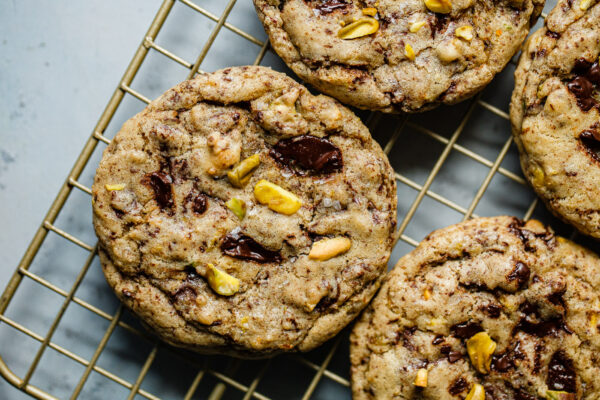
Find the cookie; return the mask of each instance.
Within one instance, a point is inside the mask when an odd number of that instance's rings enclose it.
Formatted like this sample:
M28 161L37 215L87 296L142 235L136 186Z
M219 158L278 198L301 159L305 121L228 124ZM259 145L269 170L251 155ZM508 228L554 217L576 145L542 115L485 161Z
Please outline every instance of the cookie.
M167 343L206 353L224 353L247 357L260 357L284 351L305 351L314 348L337 333L357 315L379 287L395 238L396 210L396 189L393 171L379 145L371 137L367 129L355 115L330 97L312 95L308 90L285 75L263 67L236 67L198 76L167 91L139 114L127 121L105 151L93 184L94 225L99 241L99 253L106 279L119 298Z
M496 1L464 0L254 0L255 7L269 37L271 46L297 75L321 91L355 107L386 112L418 112L430 109L440 104L454 104L473 95L489 83L518 50L541 11L545 0L500 0Z
M591 0L561 0L549 14L543 27L528 40L515 73L516 83L511 102L510 113L514 137L519 149L522 169L527 179L552 212L587 235L600 239L600 197L598 193L600 182L600 3Z
M539 222L532 220L526 223L510 216L475 219L433 232L414 250L402 258L389 274L376 297L357 322L351 335L351 374L354 399L517 400L597 400L600 395L600 258L592 252L554 234Z

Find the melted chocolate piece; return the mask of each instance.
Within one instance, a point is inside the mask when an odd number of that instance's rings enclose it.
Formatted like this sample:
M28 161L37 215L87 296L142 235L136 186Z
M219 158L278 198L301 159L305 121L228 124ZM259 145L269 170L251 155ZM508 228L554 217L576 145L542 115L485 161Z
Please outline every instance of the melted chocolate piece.
M457 379L448 387L448 391L451 395L455 396L463 392L468 388L468 384L466 380L461 377Z
M435 14L432 20L430 25L431 27L431 34L432 38L436 38L434 37L439 33L441 33L446 30L448 23L448 17L447 15L439 14Z
M192 189L186 197L186 202L191 204L191 208L194 213L199 214L203 214L206 210L208 205L207 196L199 192L195 189Z
M600 85L600 65L598 61L592 63L582 58L576 60L572 73L576 75L567 85L568 89L576 96L579 107L584 111L588 111L595 106L600 107L597 100L593 97L594 85Z
M565 392L574 393L576 392L576 377L572 362L564 353L563 351L559 350L553 354L553 355L548 366L548 374L546 382L550 390L565 391Z
M344 9L349 5L345 1L335 0L318 0L314 3L316 8L322 15L331 13L338 9Z
M408 350L413 352L417 350L416 349L412 340L414 333L416 329L415 327L411 328L406 329L400 333L401 339L402 337L403 346L408 349Z
M545 34L545 35L554 39L559 39L561 36L561 34L559 33L548 30L547 30Z
M442 335L436 335L436 337L432 340L432 344L435 345L436 345L440 344L444 342L444 339Z
M161 209L172 208L173 204L172 187L171 185L173 181L172 177L170 175L160 171L157 171L145 176L144 179L144 183L152 188L154 192L156 201Z
M244 235L239 232L227 234L223 239L221 245L221 251L225 254L238 259L250 260L261 263L281 263L281 257L279 252L266 249L249 236Z
M589 155L597 161L600 162L600 131L590 129L582 132L579 137L580 142Z
M492 318L499 318L501 314L502 307L501 306L496 304L491 303L482 307L482 309L486 314Z
M462 358L462 354L461 353L457 351L453 351L450 345L443 345L440 350L441 353L446 355L448 360L450 363L454 363Z
M520 347L521 343L516 341L516 345L512 349L508 349L503 353L497 355L493 355L492 359L491 368L494 371L501 372L505 372L510 369L515 367L515 360L520 359L524 359L525 357L524 353L521 351Z
M511 282L516 280L519 288L525 287L529 280L530 274L530 270L528 266L521 262L517 262L514 268L507 277L507 281Z
M538 400L538 397L535 395L530 394L520 390L519 389L515 389L514 396L514 400Z
M334 145L329 140L308 135L302 135L294 138L280 140L273 148L270 152L271 157L284 166L291 167L300 175L307 175L308 173L323 174L331 173L340 171L343 167L343 163L341 151Z
M563 297L566 291L566 287L561 290L556 292L554 292L547 296L547 299L553 304L558 306L562 306L564 309L565 305L564 299Z
M531 304L526 302L519 307L523 313L527 314L525 317L521 319L514 329L514 331L521 331L534 336L541 337L552 335L557 335L561 330L567 333L572 333L565 324L563 319L561 316L555 317L545 321L540 319L539 312L537 306Z
M179 288L173 295L173 298L177 301L185 301L189 299L193 300L196 298L197 294L195 289L191 286L187 284L185 284Z
M483 329L479 323L473 322L465 322L454 325L451 328L453 335L459 338L463 339L467 339L471 337L477 333L483 331Z

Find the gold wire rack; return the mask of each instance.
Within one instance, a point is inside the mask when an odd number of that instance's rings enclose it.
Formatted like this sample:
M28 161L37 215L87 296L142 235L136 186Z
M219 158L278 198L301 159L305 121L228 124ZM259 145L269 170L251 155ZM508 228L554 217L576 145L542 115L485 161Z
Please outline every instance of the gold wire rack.
M0 299L0 322L37 342L37 349L24 374L18 375L5 363L0 347L0 372L7 381L24 392L40 399L57 399L47 390L31 384L45 352L52 350L81 365L84 370L71 392L70 399L79 398L92 372L129 390L128 399L138 398L157 399L161 397L143 386L144 380L162 352L167 352L180 360L195 373L187 385L183 399L206 398L213 400L224 398L235 398L267 400L273 397L260 390L265 382L270 380L270 370L273 360L247 361L214 357L197 357L162 344L134 323L124 321L125 311L120 304L115 313L109 313L76 294L97 255L97 245L88 243L74 234L55 226L57 218L74 189L91 196L91 188L78 181L97 146L111 143L105 132L126 95L147 103L151 100L131 87L132 83L149 52L157 52L187 69L189 79L197 74L220 33L226 30L251 43L258 49L254 64L260 64L270 48L268 43L227 22L237 0L229 0L219 16L190 0L164 0L93 131L36 233ZM528 191L525 181L519 172L514 172L501 165L511 150L512 138L507 130L505 140L494 157L487 157L459 142L459 138L476 112L488 112L506 122L509 116L506 112L486 100L480 94L464 104L456 124L446 135L424 126L419 116L384 116L378 113L363 113L364 120L372 132L384 131L385 154L401 154L405 146L395 147L402 134L408 130L428 138L441 147L441 151L421 182L405 174L395 172L399 188L413 191L415 197L398 215L399 240L409 247L418 245L418 240L407 234L407 228L416 215L424 206L425 199L454 211L464 220L476 216L475 211L495 178L501 176L518 185L521 191ZM214 24L195 61L190 62L156 43L156 39L176 2ZM86 260L74 279L74 283L67 290L31 270L30 266L50 232L80 247L87 252ZM31 329L14 317L8 317L7 312L15 294L24 280L30 280L61 296L62 303L46 332L42 334ZM108 326L91 356L87 358L52 340L70 304L75 304L108 322ZM313 399L318 385L326 381L340 387L344 397L349 398L349 379L343 374L328 368L348 333L345 332L319 350L319 356L295 355L282 356L289 365L299 365L311 374L302 393L290 393L286 398ZM465 157L487 170L482 181L470 194L467 207L433 189L434 180L440 175L450 156L455 153ZM149 342L150 349L134 379L124 377L119 371L110 370L99 365L98 361L117 327ZM530 219L539 201L531 195L532 199L520 217ZM249 377L238 379L236 374L244 369ZM224 364L223 368L213 367L213 363ZM508 96L502 99L508 104Z

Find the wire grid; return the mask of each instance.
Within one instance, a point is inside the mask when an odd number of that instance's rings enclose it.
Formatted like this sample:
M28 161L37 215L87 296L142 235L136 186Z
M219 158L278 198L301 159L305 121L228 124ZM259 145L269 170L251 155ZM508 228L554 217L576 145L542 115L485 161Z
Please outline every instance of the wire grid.
M159 399L156 395L140 387L161 349L184 361L197 371L185 394L184 400L198 395L197 388L209 376L217 382L206 397L213 400L222 398L227 389L235 389L246 400L252 398L263 400L270 398L256 390L270 367L271 360L264 361L254 374L248 385L235 379L235 375L248 361L229 359L224 373L210 366L207 358L200 361L186 353L158 342L152 335L122 320L124 310L121 304L114 313L108 313L75 295L97 254L97 244L90 244L53 224L74 188L91 196L91 189L78 180L96 147L110 143L104 132L125 96L132 96L145 103L149 103L149 99L130 86L149 51L156 51L189 70L188 78L195 76L220 32L225 29L254 44L259 49L254 63L260 65L270 45L226 21L237 0L229 0L221 14L216 15L189 0L178 0L189 9L216 23L194 62L189 62L157 44L155 40L176 1L164 0L107 106L25 253L0 300L0 321L35 340L40 345L24 376L17 376L0 357L0 374L14 386L39 399L56 399L51 394L30 383L45 351L49 348L82 365L85 369L71 395L72 399L78 398L91 373L95 372L129 390L128 400L140 396L147 399ZM405 214L399 213L398 239L410 246L416 246L419 241L404 232L426 197L461 214L463 221L476 216L474 212L495 176L501 175L520 185L526 186L524 178L501 166L513 141L509 135L495 158L489 159L457 142L474 112L482 108L507 121L509 117L506 112L483 100L480 94L469 102L457 128L447 137L422 126L410 116L400 117L384 146L384 153L389 154L403 132L409 128L436 141L444 148L422 184L396 171L395 175L399 186L404 185L418 193ZM88 252L87 258L70 288L66 290L28 269L50 231L73 243ZM41 334L6 316L7 307L24 278L28 279L63 297L61 306L46 333ZM87 359L51 340L70 303L74 303L110 323L91 357ZM453 150L489 169L487 174L466 208L430 188ZM96 364L117 326L151 343L151 348L135 380L129 380ZM341 334L329 344L320 363L315 363L304 355L285 355L287 359L302 366L313 373L301 399L310 399L320 381L328 380L345 388L349 387L349 380L327 368L339 347ZM373 133L385 117L378 113L369 113L364 120ZM522 218L529 220L538 203L537 197L528 206Z

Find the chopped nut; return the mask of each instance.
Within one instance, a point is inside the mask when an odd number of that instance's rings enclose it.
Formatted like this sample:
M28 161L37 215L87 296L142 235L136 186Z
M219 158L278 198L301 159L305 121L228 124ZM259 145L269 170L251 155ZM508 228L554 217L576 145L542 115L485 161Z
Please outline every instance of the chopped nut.
M473 27L469 25L465 25L460 27L455 30L455 34L458 38L459 37L468 41L471 41L473 38Z
M410 44L406 44L405 47L405 55L409 60L414 61L416 57L413 49L411 45Z
M225 203L228 209L230 209L241 221L244 217L246 212L246 205L244 201L240 199L236 198L231 198L230 200Z
M420 387L426 387L427 385L428 373L427 369L422 368L417 371L416 379L415 377L414 385Z
M562 391L547 390L546 395L546 399L551 400L576 400L576 396L574 393L570 393Z
M437 54L441 61L446 62L451 62L456 60L461 56L456 46L456 44L453 39L452 41L447 41L442 43L438 46L436 50Z
M490 367L492 356L496 348L496 342L494 342L486 332L479 332L466 341L467 349L471 362L477 371L483 374L486 374L490 372Z
M351 245L351 240L345 237L335 237L337 238L325 239L321 240L314 243L309 253L309 258L323 261L327 260L344 253L350 249Z
M445 322L446 321L442 318L433 318L429 320L428 325L429 328L435 328L440 326L444 324Z
M431 290L430 292L429 288L426 288L423 292L423 298L424 296L425 300L429 300L431 297Z
M418 22L413 22L409 28L409 31L412 33L417 33L426 23L426 21L416 21Z
M260 163L260 158L258 154L255 154L240 162L237 166L227 173L230 183L234 186L240 188L244 186L249 180L252 172Z
M581 0L579 8L581 9L579 10L585 11L590 8L594 0Z
M599 315L595 312L592 312L589 323L590 325L591 330L596 330L598 325L598 319L597 315Z
M239 322L239 326L241 327L242 331L246 332L248 328L248 322L249 320L247 316L245 316L241 318Z
M465 400L485 400L485 392L484 387L480 384L474 384L468 394Z
M535 167L532 171L532 176L533 174L532 180L532 184L533 182L534 186L539 186L543 185L545 177L545 173L541 167Z
M451 4L450 0L424 0L425 6L431 11L438 13L446 14L451 12L452 8L452 4Z
M207 280L210 286L214 291L220 295L226 296L230 296L234 294L239 291L240 280L219 269L212 264L208 264L207 273Z
M105 189L109 191L119 191L124 189L126 185L122 184L105 184Z
M544 224L539 221L534 219L530 219L525 223L524 228L536 234L542 234L546 233L546 229L544 225Z
M379 29L379 22L375 19L369 16L365 16L355 21L344 27L338 31L338 37L345 40L353 39L373 34Z
M377 13L378 12L376 8L372 7L368 7L361 10L363 15L374 17Z
M272 210L285 215L292 215L301 207L302 203L300 199L297 196L277 185L262 179L254 186L254 194L257 200L262 204L266 204Z

